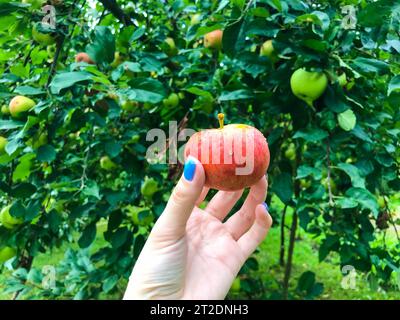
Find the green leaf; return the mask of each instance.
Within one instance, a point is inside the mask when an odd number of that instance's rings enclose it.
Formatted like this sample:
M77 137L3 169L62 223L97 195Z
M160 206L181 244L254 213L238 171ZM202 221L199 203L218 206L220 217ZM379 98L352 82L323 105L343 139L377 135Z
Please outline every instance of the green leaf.
M24 181L30 176L33 159L35 158L35 154L33 153L28 153L21 157L19 163L15 169L13 173L13 182Z
M365 188L365 179L360 176L359 169L355 166L351 164L345 163L339 163L337 167L345 172L350 178L352 182L352 185L357 188Z
M222 92L222 93L219 98L219 101L227 101L236 100L249 99L253 98L253 95L251 91L244 89L239 89L241 90L237 90L229 92L226 91Z
M369 74L373 73L382 74L388 73L390 70L389 65L385 62L380 60L367 58L359 57L357 57L353 62L354 67L360 71L362 73Z
M37 155L36 157L38 161L43 162L52 162L56 157L56 151L54 147L50 145L42 145L44 146L40 146L37 150Z
M222 41L222 46L224 53L231 57L235 56L238 51L239 51L238 48L241 44L241 31L244 19L240 19L234 23L230 25L229 25L224 29Z
M25 123L20 121L10 120L0 120L0 130L4 130L13 129L21 127L23 127Z
M339 125L342 129L346 131L350 131L353 130L356 124L356 117L353 111L349 109L337 115Z
M35 193L37 189L36 188L33 184L29 183L22 183L12 188L11 193L11 194L13 197L22 198L27 198L31 196Z
M102 286L103 292L107 293L109 292L117 285L119 277L117 276L119 275L113 275L109 277L104 281Z
M122 150L122 145L116 141L114 140L110 140L105 143L105 150L108 155L112 158L113 158L119 155Z
M136 29L133 33L130 39L130 42L133 42L139 39L145 34L146 28L144 27L140 27Z
M104 62L109 63L113 62L114 58L115 50L115 40L114 36L109 28L105 26L96 26L94 33L94 39L92 43L86 46L86 52L90 57L93 60L97 63L100 64Z
M288 173L285 172L280 174L274 178L272 188L273 190L283 203L288 204L292 198L293 194L293 185L292 176Z
M128 82L131 88L128 93L129 93L129 99L141 102L158 103L162 101L166 96L166 91L163 85L160 81L154 79L148 78L136 78Z
M355 201L364 209L370 210L373 214L375 218L377 218L379 211L379 207L377 202L376 199L372 193L365 189L359 188L351 188L346 191L345 195L351 198Z
M79 247L82 248L86 248L90 246L90 245L94 240L95 239L97 230L96 225L95 223L91 223L84 229L81 236L78 241Z
M294 139L301 138L302 138L307 141L313 142L320 141L328 137L328 133L325 131L321 129L317 128L308 128L306 129L297 131L294 135L293 137Z
M319 179L321 176L321 171L313 167L306 165L300 165L297 170L297 174L296 179L301 179L306 177L310 175L312 175L317 179Z
M120 228L114 232L113 237L112 235L111 243L114 249L116 249L124 245L127 240L130 233L130 231L125 227L121 228Z
M100 191L98 184L94 181L92 180L88 180L82 192L83 192L84 195L88 196L92 196L100 200L101 199L99 191Z
M14 90L14 94L15 93L22 95L26 95L27 96L44 94L46 92L41 89L39 89L34 87L28 86L19 86Z
M84 82L92 80L93 76L92 74L84 71L78 71L76 72L66 72L58 74L54 77L50 85L50 89L52 94L60 94L61 90L72 87L74 85L81 82Z
M298 281L297 289L300 291L308 291L314 286L315 282L315 273L310 271L305 271L300 277Z
M390 82L389 82L387 95L389 96L393 91L399 91L400 89L400 75L397 75L392 78Z

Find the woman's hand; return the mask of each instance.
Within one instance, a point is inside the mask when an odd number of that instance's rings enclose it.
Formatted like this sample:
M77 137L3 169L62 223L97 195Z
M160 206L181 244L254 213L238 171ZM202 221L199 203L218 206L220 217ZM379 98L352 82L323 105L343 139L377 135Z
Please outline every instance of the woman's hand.
M185 162L184 173L174 190L164 211L157 221L135 265L125 294L124 299L224 299L233 281L243 264L265 237L271 225L272 221L264 202L267 190L267 182L265 177L252 187L241 209L224 222L223 221L240 198L244 190L232 192L219 191L203 210L197 207L207 195L208 189L204 187L205 176L203 167L197 159L191 157Z

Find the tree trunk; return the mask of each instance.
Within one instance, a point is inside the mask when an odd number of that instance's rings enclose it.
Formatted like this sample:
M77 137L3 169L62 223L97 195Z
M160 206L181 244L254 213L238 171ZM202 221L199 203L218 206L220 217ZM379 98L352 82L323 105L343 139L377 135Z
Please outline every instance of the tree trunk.
M298 218L296 210L293 214L293 218L291 227L290 232L290 238L289 243L288 254L285 271L284 277L283 292L283 299L287 300L288 296L289 282L291 274L292 266L293 255L295 243L295 238L297 227L297 222Z
M285 219L287 207L289 205L285 205L282 215L280 229L280 254L279 263L282 268L285 264L284 258L285 254Z

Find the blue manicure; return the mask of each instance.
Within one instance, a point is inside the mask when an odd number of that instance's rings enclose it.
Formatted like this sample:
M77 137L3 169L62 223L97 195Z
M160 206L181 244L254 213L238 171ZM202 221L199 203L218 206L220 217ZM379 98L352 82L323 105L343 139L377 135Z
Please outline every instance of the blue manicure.
M263 205L266 209L269 213L269 208L267 204L267 203L264 202Z
M184 168L184 176L186 180L191 181L193 180L195 173L196 167L196 163L193 159L189 157L185 163Z

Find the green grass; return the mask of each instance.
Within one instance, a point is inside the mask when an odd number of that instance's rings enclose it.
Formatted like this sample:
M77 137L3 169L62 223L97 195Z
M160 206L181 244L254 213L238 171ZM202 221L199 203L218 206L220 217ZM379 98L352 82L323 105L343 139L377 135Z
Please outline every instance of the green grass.
M290 283L291 290L293 293L297 285L297 280L303 272L310 270L316 274L316 281L324 283L324 293L317 299L398 299L400 296L400 290L396 289L386 292L382 290L376 291L371 290L365 275L358 274L356 281L356 289L343 289L341 285L343 277L340 270L339 259L337 255L331 253L324 262L318 262L318 244L316 240L312 238L300 229L297 236L293 261L292 277ZM273 291L280 291L280 283L282 283L284 269L278 264L279 256L279 228L275 227L270 230L269 235L260 247L257 257L259 264L259 274L266 288L267 296ZM48 253L37 256L34 262L34 267L40 267L46 265L57 265L63 258L65 253L68 248L78 249L77 242L69 244L65 244L60 248ZM105 224L98 227L97 237L91 248L93 252L107 244L102 234L105 229ZM11 295L3 293L4 283L5 279L10 276L10 272L4 269L0 276L0 299L10 299ZM106 296L101 296L101 298L108 299L117 299L122 295L122 291L121 294ZM287 223L290 224L290 212L288 212ZM287 230L286 240L289 236Z

